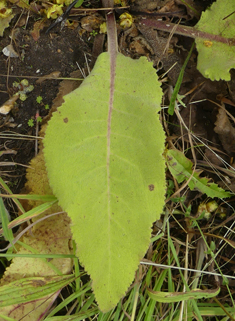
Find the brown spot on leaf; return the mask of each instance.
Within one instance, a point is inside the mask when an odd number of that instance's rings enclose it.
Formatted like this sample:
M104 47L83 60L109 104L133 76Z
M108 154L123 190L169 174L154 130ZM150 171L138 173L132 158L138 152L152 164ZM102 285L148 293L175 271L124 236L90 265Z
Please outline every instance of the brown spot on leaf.
M64 123L68 123L68 118L67 117L63 119Z
M45 285L46 281L45 283L43 280L33 280L32 282L32 286L37 287L39 287Z
M149 190L152 191L154 190L155 186L153 184L149 184L151 185L148 185Z

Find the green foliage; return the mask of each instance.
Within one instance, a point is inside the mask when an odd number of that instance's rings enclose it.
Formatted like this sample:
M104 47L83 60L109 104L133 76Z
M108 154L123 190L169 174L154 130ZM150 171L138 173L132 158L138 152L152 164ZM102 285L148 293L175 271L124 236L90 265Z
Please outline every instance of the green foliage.
M188 185L191 190L197 189L208 196L212 198L216 197L223 198L230 197L231 193L225 191L221 188L219 188L217 184L213 183L209 183L208 179L204 177L203 179L198 176L201 174L195 171L193 174L192 168L193 164L190 160L185 157L183 153L178 150L168 150L166 155L166 159L168 167L172 175L174 176L178 183L189 180Z
M0 35L2 38L5 29L9 27L9 24L12 19L14 16L13 12L12 14L12 9L8 8L7 6L7 2L4 0L0 0Z
M27 123L29 127L33 127L34 125L34 120L33 119L29 119Z
M235 48L234 43L230 45L229 42L225 43L213 40L209 38L205 39L197 37L196 40L196 44L198 52L198 57L197 68L204 76L213 80L217 80L221 79L229 81L230 79L230 75L229 71L231 68L235 68ZM233 38L235 34L234 14L229 15L235 11L235 1L230 1L218 0L202 14L201 19L195 27L199 30L209 33L213 35L218 35L227 38Z
M84 0L79 0L75 5L74 7L77 8L79 7L83 4Z
M77 253L81 262L93 280L92 284L99 307L103 311L107 311L114 307L125 293L133 279L140 260L144 255L150 243L151 229L152 223L159 218L164 204L165 184L165 165L162 155L164 147L164 133L157 113L160 108L162 94L156 73L151 64L144 58L133 60L117 53L115 63L116 67L113 80L109 53L103 53L99 57L93 70L79 88L64 97L65 102L53 116L49 122L44 141L44 154L50 183L54 193L57 197L61 206L68 214L72 220L71 228L77 245Z
M90 31L90 35L94 37L98 34L98 32L94 30L93 29L91 33Z
M13 87L17 88L18 89L19 89L16 94L18 94L20 96L20 100L23 101L25 101L27 99L27 95L26 94L31 92L34 88L34 86L29 84L28 80L27 79L23 79L19 82L16 82L16 80L13 84Z
M36 102L40 104L42 101L42 96L37 96L36 101Z

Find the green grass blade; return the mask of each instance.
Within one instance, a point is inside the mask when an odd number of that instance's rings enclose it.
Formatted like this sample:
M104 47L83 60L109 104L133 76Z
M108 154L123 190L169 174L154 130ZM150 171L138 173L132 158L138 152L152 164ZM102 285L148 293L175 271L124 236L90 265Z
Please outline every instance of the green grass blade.
M7 186L1 177L0 178L0 184L4 190L8 192L11 195L13 194L9 187ZM23 213L25 212L23 207L19 201L17 200L19 199L14 199L13 197L13 200L21 212ZM4 195L0 194L1 197L3 197ZM6 195L7 197L11 197L8 195Z
M169 231L169 226L168 228L168 241L170 245L173 256L176 262L178 267L180 267L180 265L177 253L176 252L174 245L171 239ZM194 300L191 300L192 305L194 309L194 311L197 316L199 321L203 321L203 320L201 316L200 312L197 306L197 302L193 299ZM185 279L181 270L179 270L179 272L181 276L183 283L184 284L187 291L190 291L189 287Z
M53 195L43 195L25 194L9 194L11 195L4 194L0 194L1 197L16 199L22 199L38 201L48 202L57 201L57 198Z
M0 215L3 231L4 238L11 243L13 243L12 242L14 238L13 234L11 229L8 228L9 221L8 216L8 214L4 205L2 198L0 196Z
M91 287L87 287L83 290L82 290L75 292L65 299L58 305L57 305L55 309L53 309L48 316L48 318L51 317L65 307L71 302L76 299L80 297L84 294L91 289ZM85 316L85 311L84 314Z
M53 200L55 201L48 202L40 205L34 208L27 212L26 212L14 220L12 221L8 224L8 228L12 228L21 224L29 220L30 219L34 218L39 215L41 214L47 210L52 207L52 205L56 203L57 201L58 200Z
M42 258L46 259L59 258L76 258L76 256L72 254L19 254L15 253L11 254L5 253L4 254L0 254L0 257L12 258L16 257L33 258Z
M171 98L168 110L168 114L171 115L175 114L174 113L174 110L175 102L177 98L178 93L180 89L184 74L185 69L189 60L191 55L194 48L194 43L193 43L184 63L180 71L175 87L173 92Z
M2 307L29 302L33 300L37 300L42 298L52 293L56 292L64 287L74 280L74 276L72 275L67 276L36 277L27 278L18 280L9 284L1 286L0 289L0 307Z
M94 317L99 312L98 308L94 308L89 310L85 313L86 312L80 312L70 316L71 315L63 316L58 316L46 318L45 321L80 321L87 320L89 317L92 321Z
M2 320L10 321L14 321L16 320L11 318L0 314L0 318L2 318Z

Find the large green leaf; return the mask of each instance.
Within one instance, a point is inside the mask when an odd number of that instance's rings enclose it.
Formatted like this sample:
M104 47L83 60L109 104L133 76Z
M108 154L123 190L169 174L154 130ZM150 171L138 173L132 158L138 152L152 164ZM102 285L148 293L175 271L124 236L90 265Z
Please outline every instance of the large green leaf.
M144 58L133 60L117 53L114 62L110 57L110 53L103 53L99 57L93 70L79 88L64 97L65 102L53 116L48 125L45 138L44 151L50 184L62 207L72 219L71 227L77 246L77 252L81 262L93 280L93 289L98 303L102 311L107 311L117 304L120 298L124 295L133 279L140 260L144 255L150 243L151 225L159 217L163 207L165 190L165 164L162 156L164 145L164 134L158 115L162 94L156 73L151 64ZM110 67L110 58L112 62Z
M229 71L231 68L235 68L235 48L234 43L230 45L229 40L225 43L214 41L208 34L207 40L199 37L196 38L196 44L198 52L198 59L197 68L204 76L213 80L217 80L221 79L226 80L230 80L230 75ZM200 20L196 26L195 26L198 30L229 39L234 38L235 32L235 16L233 13L235 10L235 1L217 0L214 4L203 13Z

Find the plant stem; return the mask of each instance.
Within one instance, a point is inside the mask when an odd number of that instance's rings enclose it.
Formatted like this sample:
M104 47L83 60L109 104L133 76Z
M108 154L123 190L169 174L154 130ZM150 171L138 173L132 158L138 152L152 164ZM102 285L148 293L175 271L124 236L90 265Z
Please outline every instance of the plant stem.
M173 29L174 27L174 33L177 34L189 37L196 39L196 38L200 38L211 41L215 41L223 43L230 45L235 45L235 39L233 38L226 38L222 36L209 33L205 32L199 30L194 27L192 27L181 25L176 25L176 24L163 21L161 21L145 18L141 18L141 19L138 24L145 26L152 27L159 30L165 31L170 33Z
M118 51L117 35L116 24L115 18L113 10L106 13L107 32L108 38L108 52L109 52L111 57L116 57L116 54ZM112 0L102 0L102 3L105 8L113 8L114 6L114 1Z

